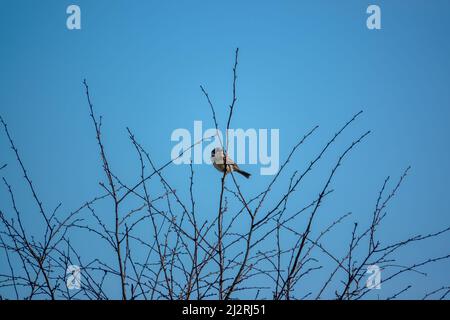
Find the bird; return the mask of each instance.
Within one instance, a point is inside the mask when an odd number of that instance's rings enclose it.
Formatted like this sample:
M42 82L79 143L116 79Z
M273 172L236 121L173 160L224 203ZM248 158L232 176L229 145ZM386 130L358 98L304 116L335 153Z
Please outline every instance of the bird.
M226 166L226 172L228 173L234 171L242 175L248 179L248 178L252 175L240 169L238 165L228 156L225 156L223 149L219 147L217 147L211 151L211 161L216 169L221 172L225 172L225 164Z

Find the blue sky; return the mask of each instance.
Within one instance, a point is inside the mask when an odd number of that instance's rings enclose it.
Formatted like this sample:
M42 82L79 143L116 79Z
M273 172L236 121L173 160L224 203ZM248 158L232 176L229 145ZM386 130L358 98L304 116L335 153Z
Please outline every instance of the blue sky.
M450 83L449 1L424 1L228 1L224 3L197 0L189 1L9 1L3 0L0 13L0 113L8 123L16 143L46 206L52 208L62 201L64 210L71 210L101 191L98 183L103 177L82 84L84 77L89 82L96 112L103 115L105 143L114 169L129 183L137 181L137 161L125 129L129 126L158 163L168 162L173 144L170 140L171 132L178 127L192 130L194 120L202 120L205 127L213 127L210 111L198 85L204 85L215 103L220 125L224 126L231 95L232 67L235 47L240 47L238 74L238 100L232 124L233 128L280 128L280 158L284 159L295 142L314 125L320 125L319 131L294 159L293 168L304 168L329 137L356 112L364 109L364 114L343 137L299 193L299 204L305 195L315 195L340 151L362 132L372 130L368 139L351 154L332 183L336 193L324 206L318 225L326 225L332 217L351 211L358 220L367 222L383 179L389 175L396 179L409 164L413 168L389 210L390 215L379 237L387 242L438 230L449 225L450 201L446 191L450 177L450 151L448 147L450 110ZM195 166L200 217L205 219L216 210L220 176L208 165ZM425 268L428 278L413 274L402 278L399 283L415 285L404 297L421 297L425 292L450 283L449 262L444 262ZM2 173L16 189L22 209L30 211L29 224L33 228L33 204L4 135L0 135L0 164L9 163ZM410 262L448 253L449 235L404 250L398 258ZM380 5L382 12L382 29L374 31L366 28L366 8L371 3ZM82 30L66 29L66 7L72 3L81 6ZM266 185L270 177L259 176L257 164L244 168L254 174L252 183L241 182L244 193L255 194L255 187ZM173 166L167 172L168 177L179 189L188 187L187 167ZM330 246L338 248L348 245L348 232L341 230L330 237ZM0 208L7 210L7 193L5 189L0 194ZM80 238L76 239L89 257L95 255ZM399 290L394 285L381 292L382 297ZM312 286L320 278L313 277L308 283ZM0 268L6 267L2 256Z

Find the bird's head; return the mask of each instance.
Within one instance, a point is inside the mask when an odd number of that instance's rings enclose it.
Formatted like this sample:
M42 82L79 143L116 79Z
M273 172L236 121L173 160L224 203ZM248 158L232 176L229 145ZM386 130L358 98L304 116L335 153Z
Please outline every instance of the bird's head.
M214 158L215 158L216 154L223 154L223 149L219 147L214 148L211 152L211 157Z

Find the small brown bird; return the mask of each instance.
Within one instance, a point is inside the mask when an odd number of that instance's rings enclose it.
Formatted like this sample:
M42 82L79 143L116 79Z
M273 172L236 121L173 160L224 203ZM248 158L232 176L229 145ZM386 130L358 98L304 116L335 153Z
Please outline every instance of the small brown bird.
M211 161L216 169L221 172L225 172L225 163L226 165L226 172L228 173L234 171L242 175L248 179L248 178L252 175L240 169L238 165L229 157L224 155L223 149L219 147L217 147L211 151Z

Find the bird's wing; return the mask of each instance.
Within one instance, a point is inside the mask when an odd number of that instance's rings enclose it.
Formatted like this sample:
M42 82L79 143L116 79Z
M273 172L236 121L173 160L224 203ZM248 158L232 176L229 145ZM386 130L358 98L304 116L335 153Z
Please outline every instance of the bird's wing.
M227 164L233 165L236 163L228 156L226 156L226 164L229 165Z

